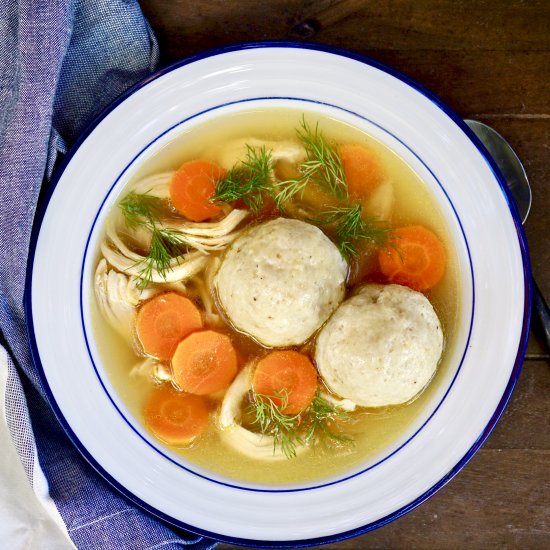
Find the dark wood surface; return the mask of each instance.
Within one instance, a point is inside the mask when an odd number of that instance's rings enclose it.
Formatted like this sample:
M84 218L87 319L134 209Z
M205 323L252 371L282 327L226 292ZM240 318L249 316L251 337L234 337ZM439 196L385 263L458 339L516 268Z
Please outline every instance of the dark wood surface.
M379 2L363 0L316 0L299 2L290 0L215 0L190 2L182 0L141 0L141 5L158 35L164 63L210 48L242 41L273 39L309 40L354 50L396 67L432 90L463 117L480 119L496 128L512 144L523 161L532 184L534 203L525 227L529 243L534 274L543 293L550 299L550 215L550 1L473 1L399 0ZM393 523L365 535L325 547L337 549L374 548L550 548L550 365L548 353L538 336L536 324L530 336L526 361L508 408L490 438L462 472L426 503Z

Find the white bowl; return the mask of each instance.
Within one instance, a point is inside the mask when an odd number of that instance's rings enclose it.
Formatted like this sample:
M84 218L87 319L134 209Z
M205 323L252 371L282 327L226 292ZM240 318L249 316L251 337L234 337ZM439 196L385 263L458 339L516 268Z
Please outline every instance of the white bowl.
M500 174L479 142L455 113L422 87L392 69L358 55L319 46L284 43L267 43L236 46L206 53L172 65L129 90L101 115L67 156L33 238L27 283L27 315L34 356L53 409L75 445L101 474L136 504L180 527L224 541L255 546L292 546L331 542L356 535L385 524L419 505L457 473L480 447L502 413L519 373L528 334L530 276L528 256L520 220ZM404 436L360 468L316 483L287 486L263 486L237 482L200 469L167 451L144 432L115 393L101 365L90 324L90 280L100 226L124 184L142 161L186 129L220 114L250 109L256 106L293 106L334 116L369 132L400 154L424 179L445 215L458 252L462 289L462 314L451 368L423 411Z

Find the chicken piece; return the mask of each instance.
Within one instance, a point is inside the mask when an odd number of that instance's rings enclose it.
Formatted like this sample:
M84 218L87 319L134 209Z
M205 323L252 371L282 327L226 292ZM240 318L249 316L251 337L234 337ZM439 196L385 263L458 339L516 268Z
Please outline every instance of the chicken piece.
M131 192L139 194L147 194L166 200L170 199L169 186L175 171L171 171L140 179L130 190Z
M135 341L134 328L136 312L136 307L141 298L141 293L134 279L109 268L105 259L101 259L96 269L94 281L94 288L99 308L103 316L116 331L131 345L135 348Z
M160 273L156 269L152 269L151 280L154 283L166 283L175 282L187 279L198 273L205 268L209 260L209 257L199 252L192 252L182 257L174 258L170 263L170 269L166 271L166 276ZM140 276L141 267L145 258L135 253L131 252L129 257L124 254L119 250L111 248L107 242L103 241L101 245L101 250L106 260L113 266L119 270L136 277Z
M241 407L243 399L251 388L251 365L246 365L227 390L221 406L218 423L222 440L237 451L251 458L271 461L288 459L280 447L275 445L275 439L271 436L253 432L245 428L240 424L241 418ZM306 447L296 446L296 453L301 454Z
M217 163L227 171L246 160L249 146L257 151L264 147L267 152L271 151L271 158L274 163L283 159L291 163L297 163L303 161L306 157L305 149L299 143L288 140L277 141L269 140L262 140L253 137L241 138L230 141L222 148L216 159Z
M166 365L151 357L147 357L133 366L130 371L129 376L132 378L145 378L153 381L159 383L172 381L172 374L170 370Z
M369 216L381 221L391 221L395 200L393 183L387 180L380 183L374 190L370 196L365 202L364 207L364 213Z

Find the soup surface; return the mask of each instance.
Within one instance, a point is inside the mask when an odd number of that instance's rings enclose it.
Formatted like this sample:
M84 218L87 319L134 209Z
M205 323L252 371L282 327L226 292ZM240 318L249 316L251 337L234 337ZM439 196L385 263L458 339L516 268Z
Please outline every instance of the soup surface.
M158 443L203 469L238 480L272 484L302 482L331 476L378 458L405 432L423 410L447 369L460 313L457 259L445 222L425 184L401 158L374 138L340 121L292 109L258 109L208 121L185 132L143 163L122 192L106 223L95 275L94 330L104 368L123 405ZM401 348L425 336L434 347L435 359L421 351L420 368ZM325 341L333 348L347 325L353 351L331 354L319 348ZM414 330L433 309L436 327L418 335ZM391 284L399 284L381 319L378 306ZM355 305L360 317L346 324L338 320ZM438 330L442 332L443 352L437 351ZM340 367L333 356L352 357ZM360 303L359 294L370 295L367 306ZM407 311L409 295L418 309ZM395 378L391 368L402 369ZM182 405L181 397L194 396Z

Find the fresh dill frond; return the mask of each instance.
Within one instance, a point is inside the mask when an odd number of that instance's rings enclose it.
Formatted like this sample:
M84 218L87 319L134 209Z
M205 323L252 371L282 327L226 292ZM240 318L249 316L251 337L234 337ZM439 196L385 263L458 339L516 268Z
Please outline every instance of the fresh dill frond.
M262 209L266 195L272 195L272 180L271 176L272 166L272 153L263 146L259 149L247 145L247 153L245 161L235 166L223 177L215 182L215 195L209 200L215 204L227 204L241 199L253 213L258 213Z
M381 246L385 245L390 235L391 229L376 219L365 219L362 215L362 208L360 204L352 204L352 205L333 207L322 213L318 219L312 221L320 225L335 225L335 236L339 250L343 256L347 258L358 255L357 242L365 240L376 245Z
M142 289L146 288L153 278L153 271L156 270L162 278L166 279L168 273L172 268L172 259L181 257L186 251L186 243L181 233L176 230L163 228L159 228L154 226L152 231L150 248L146 257L135 265L140 266L139 277L140 279L138 287Z
M186 243L182 233L174 229L162 227L161 218L165 204L161 198L145 193L129 192L118 205L123 215L126 225L133 229L140 227L147 229L151 234L151 241L148 253L143 260L136 262L135 266L140 268L139 273L139 288L144 289L153 281L153 271L157 271L165 280L168 272L172 269L172 259L178 258L186 252Z
M307 159L299 166L300 178L275 183L274 187L279 189L275 196L275 200L280 209L284 203L296 195L303 194L304 189L311 181L315 181L320 187L340 200L347 199L348 192L344 169L341 158L336 147L330 144L319 129L318 122L313 130L302 115L300 127L297 131L297 136L306 151Z
M146 193L142 194L131 192L124 197L118 206L122 213L127 227L134 228L140 226L153 226L159 220L164 204L161 198Z
M293 197L297 195L303 196L303 192L310 181L309 177L302 177L295 180L288 180L275 183L273 186L276 191L274 198L275 202L280 210L284 210L284 204Z
M333 430L330 425L335 422L341 422L350 421L351 417L344 411L335 406L321 396L318 390L308 410L309 425L304 440L304 445L310 445L314 443L316 437L323 436L331 440L344 444L353 444L353 439L339 432Z
M313 131L303 115L300 124L301 128L297 134L306 151L308 158L301 166L303 172L306 177L313 178L323 187L333 195L340 199L347 198L348 194L346 179L342 161L337 149L328 142L318 127L318 121Z
M344 445L353 444L352 438L333 428L333 423L351 421L351 416L329 402L317 391L311 404L306 411L295 415L286 415L282 413L288 403L288 395L285 390L274 395L268 395L252 393L252 401L246 412L253 417L252 425L256 424L262 434L272 436L274 441L273 452L279 447L288 459L296 457L296 446L307 446L312 447L322 440L328 440Z
M300 421L299 415L286 415L281 412L285 409L288 403L288 393L284 391L272 396L261 394L253 393L253 402L250 404L248 412L254 416L253 424L257 424L262 434L272 436L274 440L274 447L273 451L275 452L278 446L288 459L296 457L296 446L302 443L297 432Z

